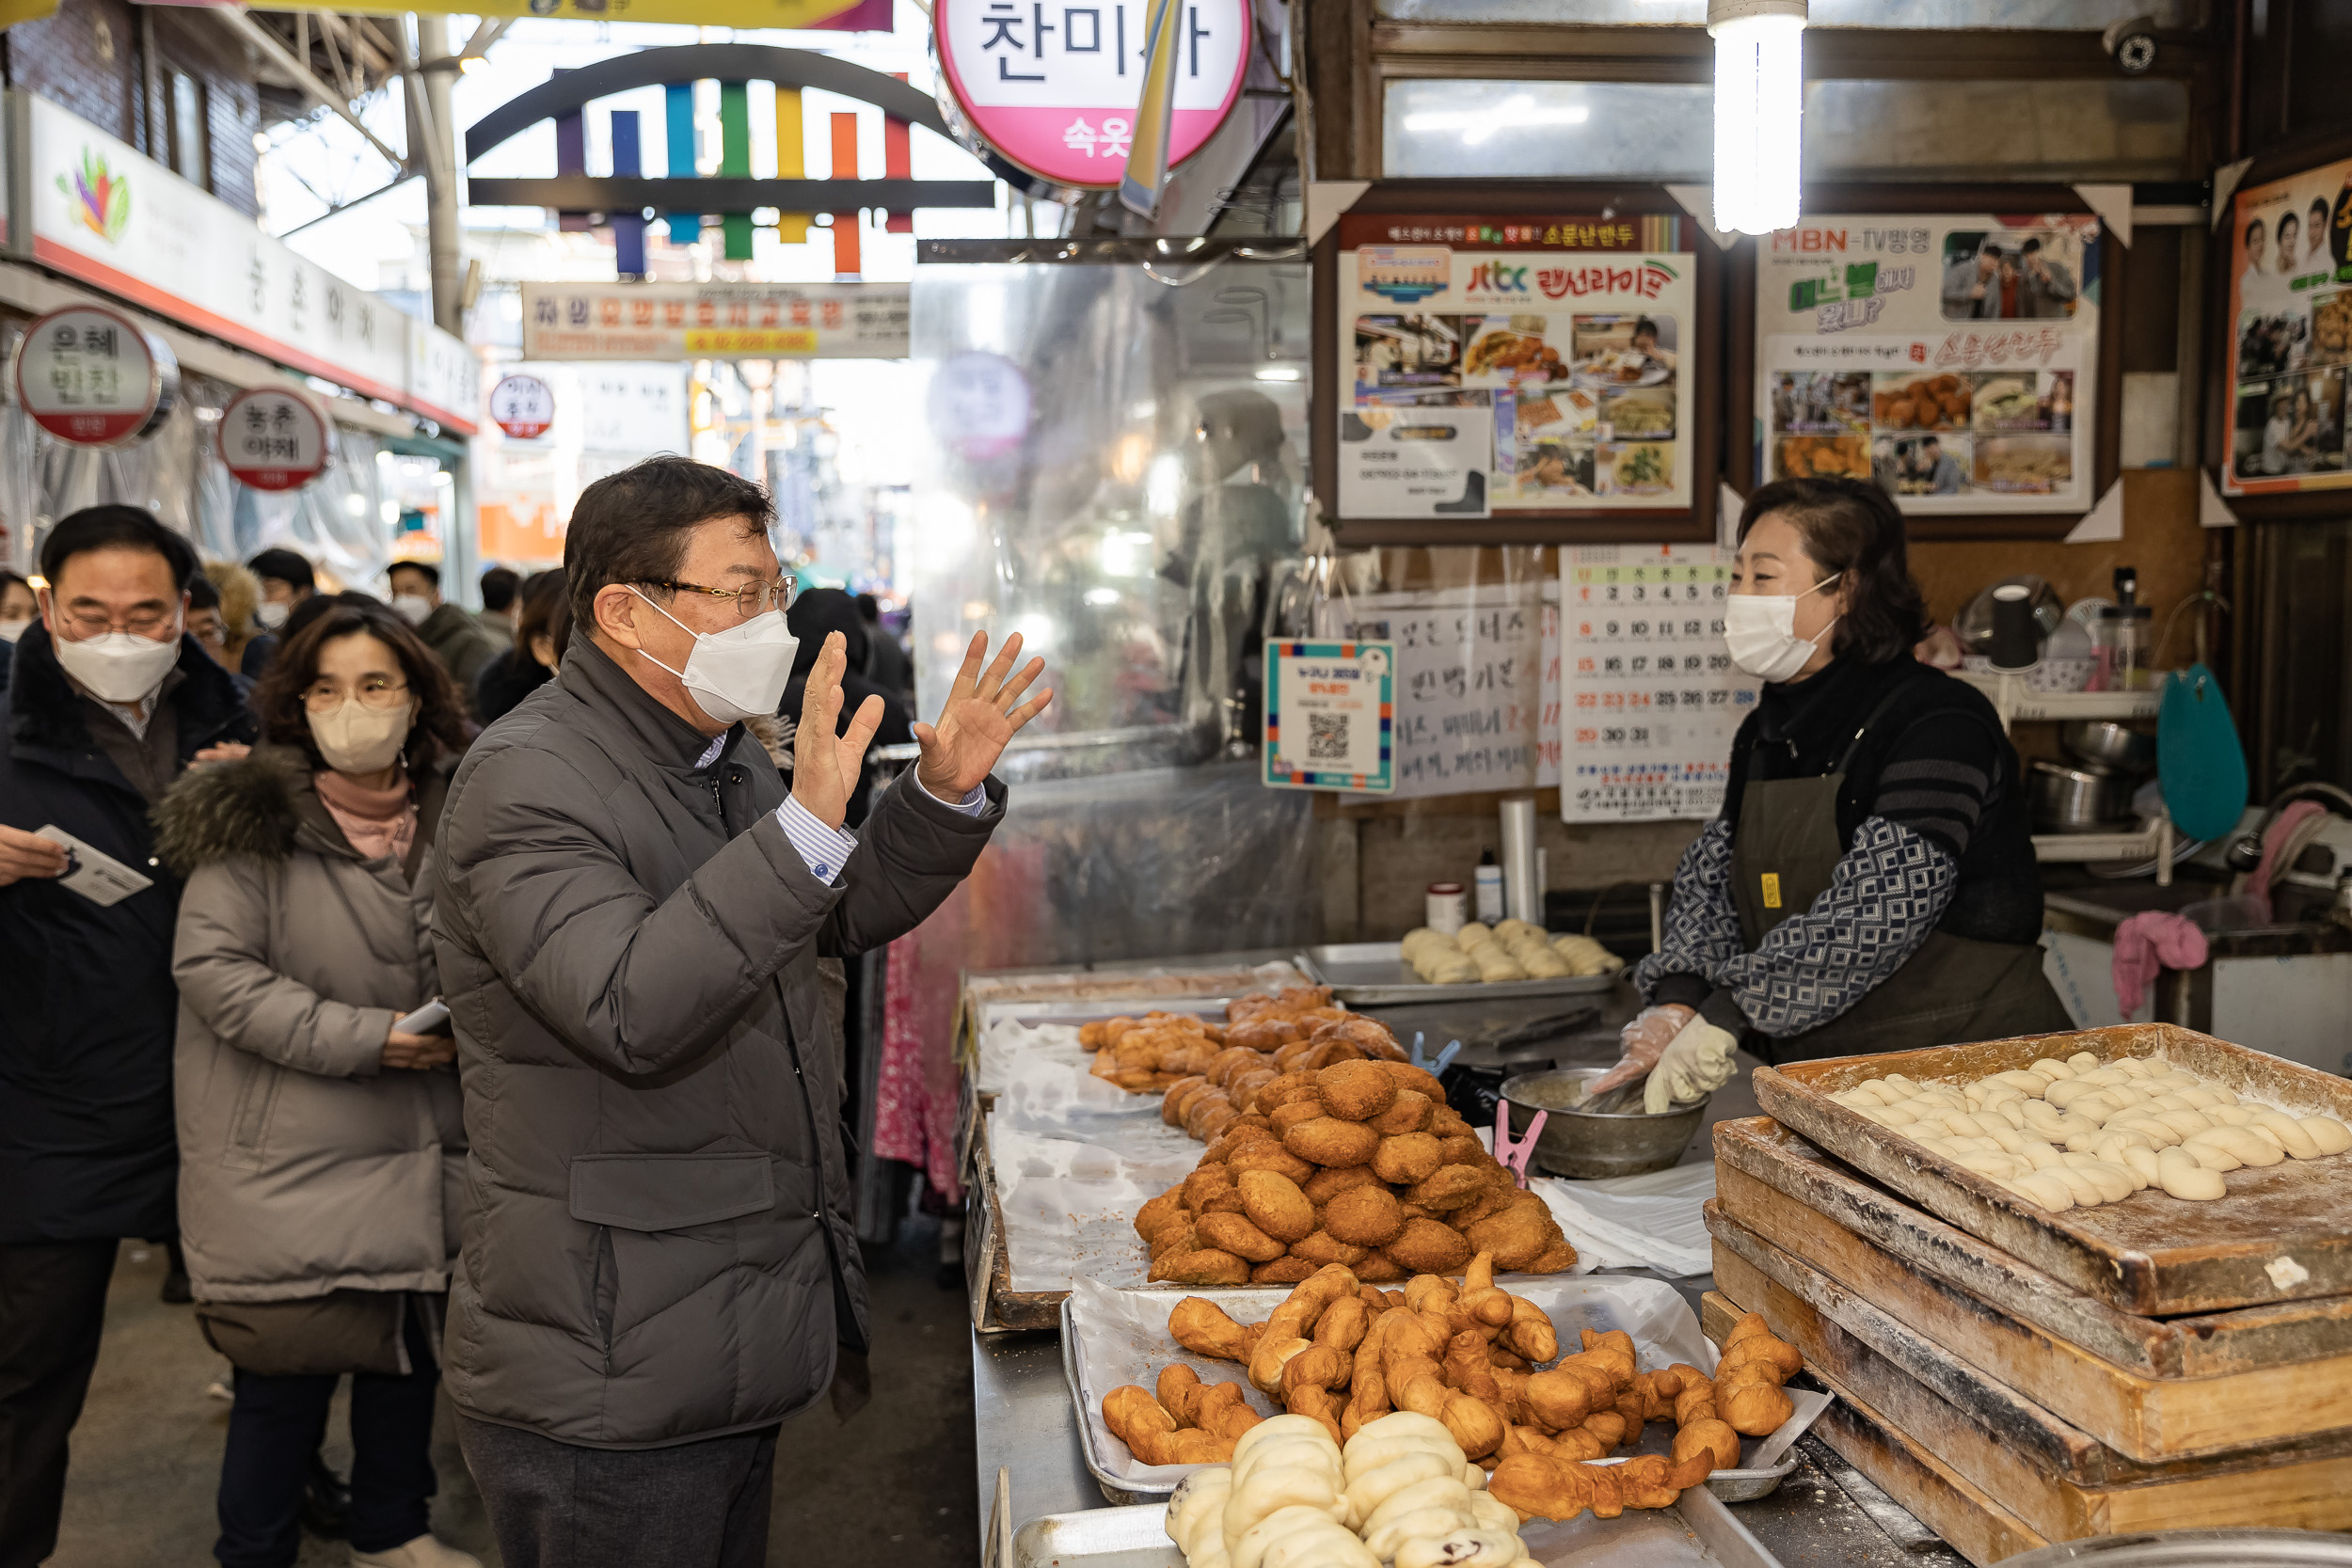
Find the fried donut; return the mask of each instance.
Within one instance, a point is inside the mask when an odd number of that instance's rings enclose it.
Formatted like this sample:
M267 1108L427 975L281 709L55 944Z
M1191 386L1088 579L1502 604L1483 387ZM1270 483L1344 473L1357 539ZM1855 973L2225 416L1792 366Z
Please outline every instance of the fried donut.
M1397 1198L1377 1182L1352 1187L1330 1199L1323 1209L1324 1228L1342 1241L1369 1248L1383 1248L1394 1241L1404 1229L1406 1221Z
M1310 1202L1320 1208L1341 1194L1358 1187L1376 1183L1379 1179L1369 1164L1345 1167L1328 1167L1317 1170L1301 1187Z
M1379 1251L1409 1275L1454 1273L1468 1263L1472 1255L1471 1243L1459 1232L1438 1221L1427 1219L1408 1219L1399 1235Z
M1369 1163L1379 1180L1399 1185L1412 1185L1433 1175L1443 1162L1440 1141L1424 1131L1379 1139Z
M1242 1213L1215 1212L1202 1215L1196 1223L1196 1233L1201 1244L1229 1252L1253 1264L1267 1262L1284 1255L1287 1244L1269 1236Z
M1334 1168L1359 1165L1371 1162L1383 1141L1376 1132L1358 1122L1350 1122L1325 1116L1294 1126L1283 1137L1283 1148L1291 1153L1316 1165Z
M1319 1070L1314 1084L1326 1114L1348 1122L1366 1122L1392 1106L1400 1091L1394 1082L1368 1060L1337 1064Z
M1237 1180L1244 1212L1252 1225L1275 1241L1285 1244L1302 1240L1316 1228L1316 1212L1294 1180L1275 1171L1246 1171Z

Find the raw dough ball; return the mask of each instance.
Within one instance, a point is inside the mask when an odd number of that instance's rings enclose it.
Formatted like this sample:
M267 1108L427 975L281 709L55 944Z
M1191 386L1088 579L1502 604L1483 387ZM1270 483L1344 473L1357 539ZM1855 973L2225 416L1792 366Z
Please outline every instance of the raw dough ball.
M2166 1193L2176 1198L2200 1201L2217 1199L2225 1195L2226 1187L2219 1172L2202 1167L2194 1157L2175 1148L2168 1148L2159 1154L2160 1185Z
M2299 1124L2319 1148L2324 1156L2341 1153L2352 1148L2352 1130L2342 1121L2323 1115L2299 1118Z

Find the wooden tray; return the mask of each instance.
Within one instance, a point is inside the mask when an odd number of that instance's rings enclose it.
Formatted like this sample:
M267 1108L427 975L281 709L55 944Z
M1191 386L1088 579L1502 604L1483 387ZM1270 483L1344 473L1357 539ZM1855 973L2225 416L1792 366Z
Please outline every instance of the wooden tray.
M2352 1292L2352 1153L2228 1173L2228 1196L2212 1202L2184 1202L2149 1190L2119 1203L2052 1213L1931 1150L1918 1148L1827 1097L1889 1071L1926 1081L1971 1082L2042 1058L2088 1051L2106 1061L2126 1056L2161 1057L2248 1096L2308 1114L2319 1111L2352 1121L2352 1083L2171 1024L2139 1024L1861 1057L1834 1058L1756 1069L1753 1082L1757 1101L1771 1116L1969 1233L2122 1311L2150 1317L2197 1313Z
M1016 1292L1010 1288L1009 1259L1002 1211L982 1122L976 1154L967 1172L963 1260L972 1323L979 1334L995 1334L1056 1328L1067 1291Z
M2340 1443L2352 1421L2352 1371L2343 1360L2305 1363L2216 1378L2161 1380L2138 1378L2046 1334L1976 1306L1974 1323L1967 1316L1973 1297L1922 1277L1917 1291L1870 1301L1724 1215L1719 1204L1708 1205L1719 1281L1725 1266L1760 1273L1954 1402L2022 1443L2040 1443L2047 1465L2089 1482L2140 1478L2145 1474L2060 1434L2044 1442L2045 1429L2030 1418L2046 1413L2124 1459L2144 1465L2319 1438Z
M1983 1567L2048 1544L2043 1537L1905 1435L1851 1391L1817 1370L1815 1374L1836 1397L1812 1430L1835 1451L1972 1562ZM1703 1325L1718 1342L1744 1308L1736 1296L1719 1290L1703 1297ZM1823 1560L1835 1560L1835 1546L1827 1544Z
M1921 1274L1970 1293L1975 1310L2002 1313L2145 1378L2210 1377L2295 1362L2352 1355L2352 1296L2339 1296L2181 1318L2158 1319L2125 1314L1926 1212L1831 1159L1800 1136L1765 1117L1716 1124L1717 1192L1725 1213L1883 1307L1903 1302L1907 1313L1927 1309L1910 1276ZM1937 1321L1906 1315L1905 1321L1947 1346L1954 1336Z
M1756 1301L1770 1323L1805 1354L1808 1368L1862 1398L1887 1421L2037 1531L2053 1541L2148 1529L2232 1525L2336 1528L2352 1526L2352 1431L2153 1465L2129 1460L2010 1388L1984 1376L1858 1299L1837 1300L1833 1313L1815 1304L1822 1280L1728 1221L1718 1244L1718 1282L1733 1299ZM1799 1281L1795 1290L1780 1281L1784 1273Z

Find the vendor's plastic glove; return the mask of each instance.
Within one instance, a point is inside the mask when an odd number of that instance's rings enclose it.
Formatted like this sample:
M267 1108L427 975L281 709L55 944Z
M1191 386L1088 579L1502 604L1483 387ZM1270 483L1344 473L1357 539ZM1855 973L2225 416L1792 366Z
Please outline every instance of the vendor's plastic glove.
M1645 1006L1621 1031L1622 1059L1594 1083L1588 1092L1593 1098L1648 1074L1653 1069L1678 1031L1696 1016L1694 1009L1680 1004Z
M1651 1115L1664 1114L1673 1103L1697 1101L1727 1083L1735 1073L1736 1037L1722 1028L1695 1017L1676 1035L1651 1072L1645 1090L1644 1110Z

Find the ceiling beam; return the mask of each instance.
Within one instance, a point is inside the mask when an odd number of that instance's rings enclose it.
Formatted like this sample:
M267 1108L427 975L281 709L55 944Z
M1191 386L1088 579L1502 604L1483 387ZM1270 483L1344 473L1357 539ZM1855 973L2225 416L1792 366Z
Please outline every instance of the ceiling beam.
M576 175L548 178L470 178L467 183L469 206L540 206L573 212L634 213L649 208L662 212L725 213L770 207L795 213L846 213L867 207L903 213L920 208L988 209L996 206L995 182L920 180L783 180L750 178L624 178Z
M291 78L294 86L351 125L394 168L405 170L406 160L385 144L359 119L347 101L317 77L307 62L296 58L286 43L242 10L220 8L208 8L215 18L256 49Z

